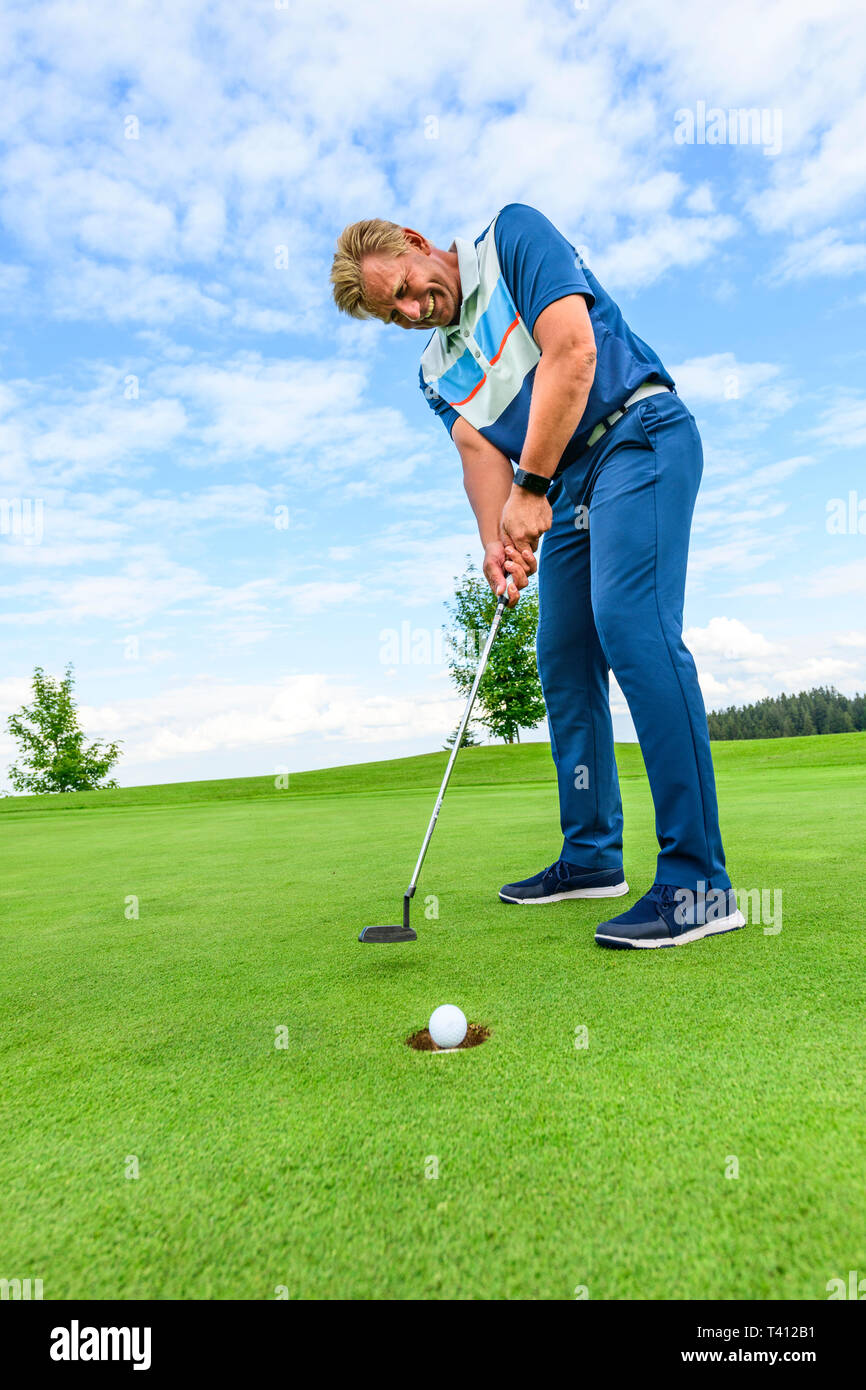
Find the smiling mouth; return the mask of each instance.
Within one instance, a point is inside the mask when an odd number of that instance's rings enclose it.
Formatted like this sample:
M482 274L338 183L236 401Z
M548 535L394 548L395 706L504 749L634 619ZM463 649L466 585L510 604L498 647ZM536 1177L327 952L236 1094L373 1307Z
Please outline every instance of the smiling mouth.
M429 294L429 307L427 312L423 317L423 321L429 320L434 311L435 300L434 299L434 295L431 291Z

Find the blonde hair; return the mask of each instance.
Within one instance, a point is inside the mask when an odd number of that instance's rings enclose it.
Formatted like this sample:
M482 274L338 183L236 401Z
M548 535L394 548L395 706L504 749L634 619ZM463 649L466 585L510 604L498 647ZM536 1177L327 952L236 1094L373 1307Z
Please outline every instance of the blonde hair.
M367 303L362 271L363 260L370 255L398 256L404 254L410 246L401 227L395 223L380 219L367 219L347 226L338 239L330 276L335 303L340 311L358 319L374 317Z

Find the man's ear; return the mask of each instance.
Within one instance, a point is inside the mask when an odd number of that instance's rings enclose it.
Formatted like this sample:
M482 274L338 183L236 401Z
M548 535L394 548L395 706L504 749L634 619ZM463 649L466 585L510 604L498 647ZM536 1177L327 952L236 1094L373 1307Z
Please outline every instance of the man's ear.
M402 231L412 246L423 254L429 256L432 249L431 243L420 233L408 227L402 227Z

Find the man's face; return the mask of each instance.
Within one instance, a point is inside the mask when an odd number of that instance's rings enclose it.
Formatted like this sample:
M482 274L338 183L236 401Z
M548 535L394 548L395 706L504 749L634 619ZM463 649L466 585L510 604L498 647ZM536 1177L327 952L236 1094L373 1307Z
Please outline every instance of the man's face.
M406 329L421 329L428 332L435 327L444 327L459 320L460 296L459 270L428 242L416 234L419 243L398 257L370 256L364 260L364 280L369 307L376 317Z

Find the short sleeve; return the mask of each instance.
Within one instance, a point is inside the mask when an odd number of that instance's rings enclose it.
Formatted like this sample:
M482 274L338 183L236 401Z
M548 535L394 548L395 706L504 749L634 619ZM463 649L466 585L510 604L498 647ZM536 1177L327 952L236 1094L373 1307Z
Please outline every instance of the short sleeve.
M515 203L507 205L497 216L495 228L495 244L500 267L518 311L531 334L540 313L554 301L578 293L586 298L588 310L594 303L594 297L574 248L544 215L529 206Z
M437 394L432 384L425 382L422 367L419 371L419 386L430 407L442 422L450 435L455 423L459 417L459 413L452 405Z

